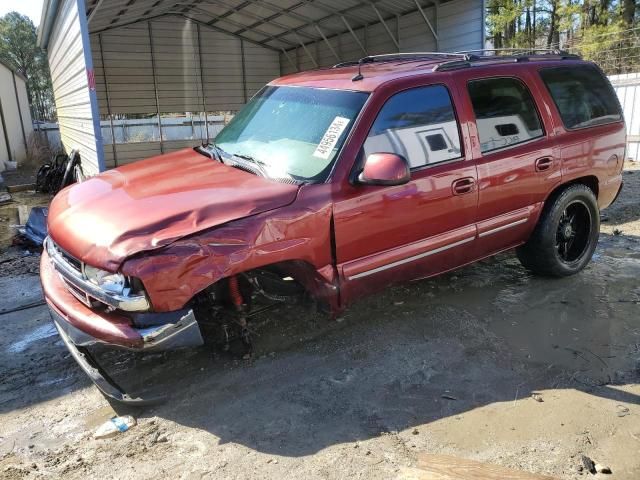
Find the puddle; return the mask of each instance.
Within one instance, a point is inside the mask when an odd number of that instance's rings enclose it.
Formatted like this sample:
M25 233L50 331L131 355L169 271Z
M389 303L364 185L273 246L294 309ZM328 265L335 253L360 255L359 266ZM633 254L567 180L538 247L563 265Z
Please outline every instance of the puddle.
M55 327L52 323L47 323L42 325L25 335L19 340L11 344L7 349L8 352L13 353L22 353L34 343L53 336L57 334L57 331Z

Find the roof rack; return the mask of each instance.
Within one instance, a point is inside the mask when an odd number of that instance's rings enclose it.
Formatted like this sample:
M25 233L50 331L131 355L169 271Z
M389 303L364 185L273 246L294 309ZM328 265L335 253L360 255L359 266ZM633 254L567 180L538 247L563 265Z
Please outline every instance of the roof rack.
M468 60L472 57L465 53L429 52L410 52L404 53L400 52L398 53L371 55L360 58L358 61L342 62L334 65L332 68L341 68L351 66L358 66L358 72L352 79L352 81L358 81L364 78L361 72L361 66L364 64L385 61L392 61L402 59L436 59L442 57L455 57L460 60Z
M579 55L572 54L562 50L535 48L529 49L507 48L485 49L451 52L419 52L395 53L365 56L356 61L349 61L336 64L331 68L340 68L352 66L358 66L358 72L351 81L358 81L364 78L361 72L361 65L370 63L405 59L410 60L442 59L444 57L451 59L438 64L434 67L432 71L444 71L470 67L477 62L487 62L504 63L528 61L534 59L544 59L549 60L556 59L567 60L582 59ZM506 55L502 55L497 52L510 52ZM486 52L493 52L487 56Z
M367 63L373 63L377 61L391 61L399 59L410 59L412 58L419 59L444 56L449 57L463 57L467 55L463 52L450 53L446 52L410 52L404 53L400 52L398 53L382 54L365 56L356 61L347 61L336 64L331 68L339 68Z
M524 62L532 60L580 60L581 56L564 51L555 49L527 49L503 48L499 49L491 49L473 50L454 53L468 56L462 60L458 59L451 61L440 63L433 68L433 71L444 71L470 67L479 62L506 63L515 63ZM491 55L476 55L481 52L495 52ZM501 55L497 53L502 51L511 52L506 55Z
M494 56L500 56L495 53L498 52L510 52L510 54L529 54L532 52L538 52L550 54L564 54L569 53L558 49L546 48L509 48L507 47L503 48L482 49L470 50L458 51L454 53L461 54L476 54L481 53L477 56L492 56L490 55L481 55L485 52L492 52Z

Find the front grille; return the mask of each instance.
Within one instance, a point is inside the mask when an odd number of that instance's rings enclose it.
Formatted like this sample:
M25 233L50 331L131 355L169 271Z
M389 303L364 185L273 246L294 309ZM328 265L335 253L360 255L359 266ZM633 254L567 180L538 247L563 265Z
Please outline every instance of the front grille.
M88 295L88 294L69 282L63 277L61 276L64 284L70 293L76 298L84 304L89 307L93 307L97 306L98 302Z
M58 246L56 243L51 240L49 240L51 246L55 251L59 253L62 260L64 260L67 265L80 274L82 274L82 266L83 268L82 262L71 255Z
M56 243L49 239L49 247L57 253L54 263L64 262L65 266L76 272L78 276L83 276L83 263L79 260L58 246ZM103 304L83 290L69 281L65 276L59 273L62 280L65 286L70 293L88 307L94 308Z

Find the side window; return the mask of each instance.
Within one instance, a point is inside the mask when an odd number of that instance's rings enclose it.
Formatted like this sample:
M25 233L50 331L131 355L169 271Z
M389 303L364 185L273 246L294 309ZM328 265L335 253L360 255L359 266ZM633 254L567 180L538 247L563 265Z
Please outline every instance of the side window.
M620 121L622 118L619 105L613 89L608 82L595 67L583 66L549 68L541 70L540 74L558 109L564 125L568 129L582 128L610 122Z
M395 153L407 159L412 169L461 157L459 130L448 90L441 85L416 88L398 93L389 99L379 113L364 144L364 155L384 152Z
M527 87L519 80L512 78L488 78L490 79L473 80L468 83L468 89L475 115L477 128L482 152L486 152L519 144L545 135L534 101Z

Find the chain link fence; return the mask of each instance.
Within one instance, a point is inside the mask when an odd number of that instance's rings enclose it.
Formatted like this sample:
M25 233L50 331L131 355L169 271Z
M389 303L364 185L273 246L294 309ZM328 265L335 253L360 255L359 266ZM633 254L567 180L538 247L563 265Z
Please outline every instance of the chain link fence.
M634 74L640 72L640 26L620 31L605 33L597 35L579 36L568 39L561 46L562 50L581 55L585 59L596 62L607 75Z

